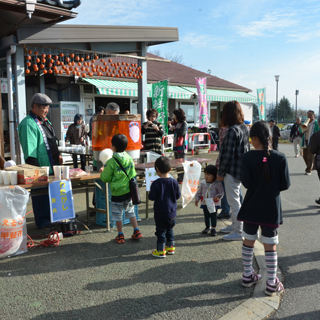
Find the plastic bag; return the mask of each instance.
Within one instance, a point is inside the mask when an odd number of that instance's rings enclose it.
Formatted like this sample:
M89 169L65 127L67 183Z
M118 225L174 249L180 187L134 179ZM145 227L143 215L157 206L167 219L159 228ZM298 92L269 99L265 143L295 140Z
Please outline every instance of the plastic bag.
M154 162L155 162L157 158L161 157L161 155L155 152L151 151L148 151L146 152L147 156L147 163Z
M26 206L29 199L29 193L26 189L16 186L13 188L8 187L0 189L0 258L16 255L27 252L27 230L25 217L26 211Z
M205 201L207 208L210 214L211 213L212 213L216 211L214 201L212 198L206 198Z
M200 163L196 161L192 161L192 162L187 161L182 163L182 164L184 168L184 177L182 187L182 202L183 208L192 200L196 193L198 189L200 176L201 174L201 167Z
M74 178L88 175L88 173L87 173L81 169L79 168L72 168L74 169L70 169L69 172L69 176L70 178Z

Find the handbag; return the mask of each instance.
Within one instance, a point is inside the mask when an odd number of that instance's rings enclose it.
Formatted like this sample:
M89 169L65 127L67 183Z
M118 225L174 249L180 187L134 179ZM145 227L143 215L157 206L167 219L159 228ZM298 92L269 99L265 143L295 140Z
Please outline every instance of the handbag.
M141 199L139 189L138 183L135 177L130 179L127 173L119 161L119 160L114 157L112 158L117 162L124 173L125 173L129 180L129 184L130 192L132 200L133 205L137 205L141 203Z
M179 147L183 145L183 136L179 136L176 140L176 147Z

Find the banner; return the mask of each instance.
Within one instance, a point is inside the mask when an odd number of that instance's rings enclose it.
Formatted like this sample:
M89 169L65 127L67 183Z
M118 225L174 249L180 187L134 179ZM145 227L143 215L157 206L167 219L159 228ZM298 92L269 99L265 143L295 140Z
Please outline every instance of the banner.
M157 120L161 125L162 123L163 130L165 133L165 135L168 135L168 107L167 102L168 104L167 94L168 82L167 80L152 84L152 107L158 112L158 116Z
M259 119L261 120L265 120L266 118L266 95L265 97L266 88L261 88L263 89L257 89L258 107L259 115Z
M196 80L197 89L198 93L199 111L199 128L202 128L207 127L208 123L209 123L207 105L207 93L206 82L206 78L195 78Z
M55 181L49 184L49 195L50 209L51 223L56 222L68 219L71 219L75 218L75 214L73 198L72 189L70 180L63 180L59 181Z

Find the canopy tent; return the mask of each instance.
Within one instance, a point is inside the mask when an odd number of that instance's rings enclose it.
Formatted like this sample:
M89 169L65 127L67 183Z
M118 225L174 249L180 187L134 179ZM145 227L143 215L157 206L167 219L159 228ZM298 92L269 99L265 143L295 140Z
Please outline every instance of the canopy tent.
M97 88L97 93L101 95L111 95L118 96L137 97L138 95L138 85L136 82L124 81L110 80L106 80L83 78L83 80L93 85ZM229 101L234 100L244 103L256 103L256 97L245 92L228 90L211 89L207 89L207 101L218 101L225 102ZM181 86L169 85L168 88L168 97L174 99L190 99L195 92L197 95L197 89L194 87L185 87ZM148 83L147 86L147 96L151 99L152 91L152 84Z

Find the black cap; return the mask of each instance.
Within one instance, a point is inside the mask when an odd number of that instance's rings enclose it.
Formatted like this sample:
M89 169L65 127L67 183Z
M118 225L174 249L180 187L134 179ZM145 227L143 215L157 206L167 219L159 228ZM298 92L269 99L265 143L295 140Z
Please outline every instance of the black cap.
M38 93L34 94L31 100L31 104L45 105L49 105L52 104L52 100L45 94L41 93Z
M270 122L275 123L275 120L271 119L269 122L270 124Z

